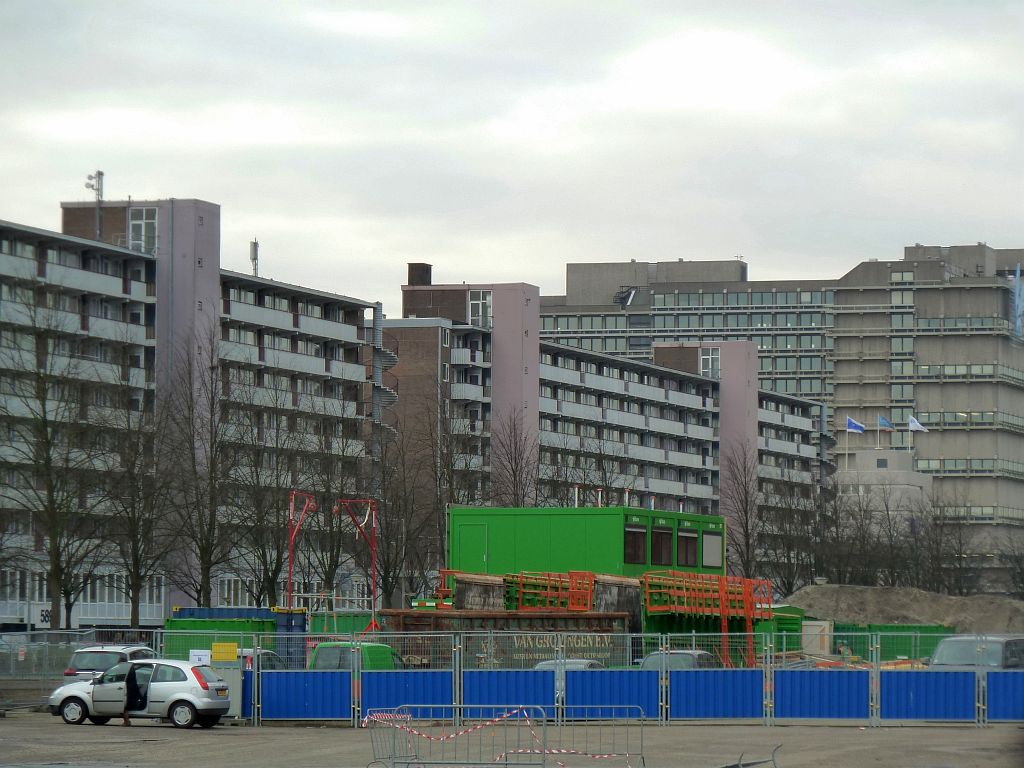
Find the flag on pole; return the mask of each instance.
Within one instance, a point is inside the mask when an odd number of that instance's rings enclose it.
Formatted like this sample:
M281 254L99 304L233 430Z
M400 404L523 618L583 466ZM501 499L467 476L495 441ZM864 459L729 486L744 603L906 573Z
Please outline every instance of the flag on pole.
M930 431L925 427L914 417L910 415L909 419L908 426L910 432L924 432L926 433Z
M846 430L848 433L851 432L862 434L865 432L865 426L849 417L847 417Z
M878 416L878 429L881 431L890 432L894 432L895 428L893 424L887 418L883 416Z

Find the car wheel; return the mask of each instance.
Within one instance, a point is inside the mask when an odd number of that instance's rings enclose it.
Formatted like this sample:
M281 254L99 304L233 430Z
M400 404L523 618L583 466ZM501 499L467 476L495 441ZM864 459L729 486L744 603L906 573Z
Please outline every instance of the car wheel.
M92 723L96 725L104 725L109 722L111 718L107 716L88 716L88 720Z
M171 705L169 712L169 716L174 727L181 728L191 728L197 723L197 714L193 705L186 701L179 701Z
M77 698L70 698L61 703L60 712L61 716L65 723L74 725L78 725L84 722L88 714L88 711L83 701Z
M221 717L218 715L209 715L207 716L198 716L197 720L199 727L206 729L216 726L220 721Z

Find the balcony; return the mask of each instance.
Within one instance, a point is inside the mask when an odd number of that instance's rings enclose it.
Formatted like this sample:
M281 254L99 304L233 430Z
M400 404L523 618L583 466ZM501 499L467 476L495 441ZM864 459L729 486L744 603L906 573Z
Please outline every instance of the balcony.
M488 420L460 418L450 419L450 429L452 434L459 435L472 435L485 436L490 433L491 422Z
M490 355L480 350L465 348L451 348L451 365L465 365L486 366L490 366Z
M701 410L705 410L707 406L705 405L704 398L699 395L671 390L669 390L667 399L670 404L682 406L693 409Z
M490 400L491 394L491 388L488 386L477 385L464 382L456 382L451 384L451 398L454 400L466 400L478 402L484 402Z
M124 286L122 277L50 263L47 263L45 282L66 288L72 291L118 297L124 297Z
M558 411L565 416L570 418L584 420L599 422L603 419L603 409L598 406L588 405L566 401L558 401Z
M647 430L646 418L642 415L613 409L603 409L603 420L612 425L630 427Z
M660 433L678 436L686 434L685 426L684 422L668 420L656 417L648 417L648 429L652 431L656 431Z
M582 380L580 371L572 370L550 365L541 365L539 373L541 382L552 381L567 384L580 385Z

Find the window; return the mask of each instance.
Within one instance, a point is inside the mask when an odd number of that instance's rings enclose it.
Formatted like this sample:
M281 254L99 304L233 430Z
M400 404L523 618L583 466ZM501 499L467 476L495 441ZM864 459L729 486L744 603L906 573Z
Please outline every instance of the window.
M891 387L891 399L894 401L909 400L913 400L914 396L914 384L893 384Z
M705 347L701 349L701 375L712 378L719 378L720 372L720 348L716 347Z
M910 313L893 313L890 319L892 328L897 329L909 329L914 327L914 315Z
M697 567L697 533L694 531L680 529L677 535L677 563L679 566L692 567Z
M721 533L704 531L702 535L702 540L701 544L702 552L702 568L717 569L722 567L723 561L722 542L723 538Z
M624 562L628 564L646 564L647 560L646 555L646 547L647 529L643 526L626 524L624 535Z
M488 290L471 290L469 293L469 310L470 324L486 328L492 326L492 291Z
M443 363L443 382L450 382L450 365L447 363Z
M165 665L157 665L151 681L153 683L176 682L184 682L187 678L183 670L179 668Z
M147 253L153 253L157 245L157 207L137 207L129 209L129 249Z
M896 305L914 305L914 292L911 290L890 290L890 296L891 304Z
M890 349L893 354L906 354L913 353L914 349L914 341L913 337L891 337L890 342Z
M891 272L891 282L897 283L908 282L914 282L914 271L902 271L900 272Z
M651 554L651 565L672 565L672 532L671 528L664 528L656 527L652 529Z
M442 347L450 347L451 340L450 333L450 329L443 329L442 338Z

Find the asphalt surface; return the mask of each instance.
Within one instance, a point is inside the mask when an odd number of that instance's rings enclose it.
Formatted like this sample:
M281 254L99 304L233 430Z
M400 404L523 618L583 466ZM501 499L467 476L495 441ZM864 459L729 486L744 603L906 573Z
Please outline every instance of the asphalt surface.
M365 766L374 758L367 730L332 726L278 725L256 728L240 725L224 725L208 730L180 730L156 721L136 721L130 729L115 724L70 726L45 713L14 711L0 719L0 765L28 767L57 765L87 768L138 766L156 768L201 765L207 768L226 766L280 766L284 768L355 768ZM1022 768L1024 764L1024 726L1003 725L981 728L966 726L909 726L905 727L716 725L696 724L646 727L643 734L647 768L718 768L735 764L743 752L745 763L769 757L776 745L778 768ZM640 760L572 758L560 757L556 759L573 766L640 766ZM554 756L547 764L557 766Z

